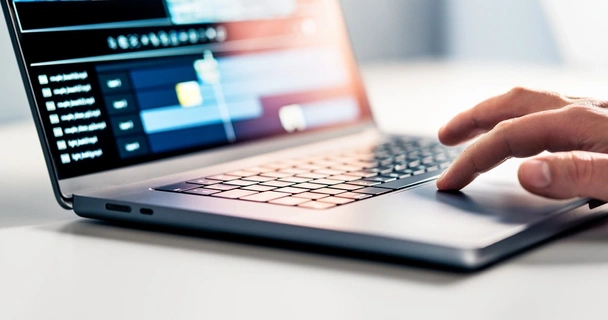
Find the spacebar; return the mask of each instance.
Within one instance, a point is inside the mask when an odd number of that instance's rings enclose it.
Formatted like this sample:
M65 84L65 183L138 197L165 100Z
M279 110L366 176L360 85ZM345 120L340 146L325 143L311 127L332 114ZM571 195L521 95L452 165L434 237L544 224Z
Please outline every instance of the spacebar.
M434 178L439 176L443 171L433 171L422 174L409 177L374 186L375 187L396 190L431 180Z

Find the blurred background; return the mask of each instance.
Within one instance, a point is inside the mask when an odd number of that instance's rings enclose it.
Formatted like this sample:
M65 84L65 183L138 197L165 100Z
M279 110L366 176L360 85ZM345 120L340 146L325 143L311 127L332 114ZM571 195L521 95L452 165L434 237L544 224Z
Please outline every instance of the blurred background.
M608 20L603 16L608 10L608 3L595 0L438 0L341 0L356 55L362 65L388 63L396 61L416 62L432 60L453 61L457 63L534 64L561 66L574 66L592 71L608 67L608 43L603 35L608 28ZM26 119L30 116L24 91L5 23L0 22L0 69L3 75L0 79L0 123Z

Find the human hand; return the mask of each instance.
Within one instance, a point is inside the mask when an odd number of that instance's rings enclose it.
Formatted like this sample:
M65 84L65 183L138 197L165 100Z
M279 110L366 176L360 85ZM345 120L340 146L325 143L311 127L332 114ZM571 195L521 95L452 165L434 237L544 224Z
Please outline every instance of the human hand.
M486 172L512 157L520 158L534 156L546 151L552 152L525 161L519 168L518 177L522 186L531 193L551 198L562 199L585 197L608 201L608 102L590 99L569 97L550 92L536 91L523 88L515 88L505 94L491 98L456 116L439 131L439 140L446 145L457 145L480 135L485 134L463 152L437 182L438 190L458 190L465 187L481 174Z

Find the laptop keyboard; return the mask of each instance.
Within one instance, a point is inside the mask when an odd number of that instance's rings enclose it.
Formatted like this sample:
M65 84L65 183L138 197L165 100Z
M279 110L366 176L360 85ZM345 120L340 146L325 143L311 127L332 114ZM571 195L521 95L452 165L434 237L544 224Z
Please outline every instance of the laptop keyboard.
M159 187L154 189L158 191L179 193L195 196L213 197L304 208L321 210L349 204L382 195L435 179L443 172L460 153L463 149L445 147L435 140L395 136L381 143L353 149L292 159L199 178Z

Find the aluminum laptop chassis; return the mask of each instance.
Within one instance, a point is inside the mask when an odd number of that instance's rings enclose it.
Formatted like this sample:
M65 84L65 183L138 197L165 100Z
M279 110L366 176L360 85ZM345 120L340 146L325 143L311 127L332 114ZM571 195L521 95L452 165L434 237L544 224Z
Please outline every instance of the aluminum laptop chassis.
M553 201L531 195L521 188L515 179L518 161L514 160L483 176L469 187L458 193L437 192L433 179L404 190L340 207L320 211L300 208L153 191L154 187L249 167L280 160L357 146L378 140L381 135L373 129L294 148L265 153L245 159L161 178L74 195L74 211L82 217L147 225L262 238L278 244L293 243L328 249L323 251L349 252L396 261L417 261L462 270L476 270L581 224L607 214L606 209L583 199L571 201ZM285 139L259 148L267 150L294 139ZM230 151L238 158L239 148Z

